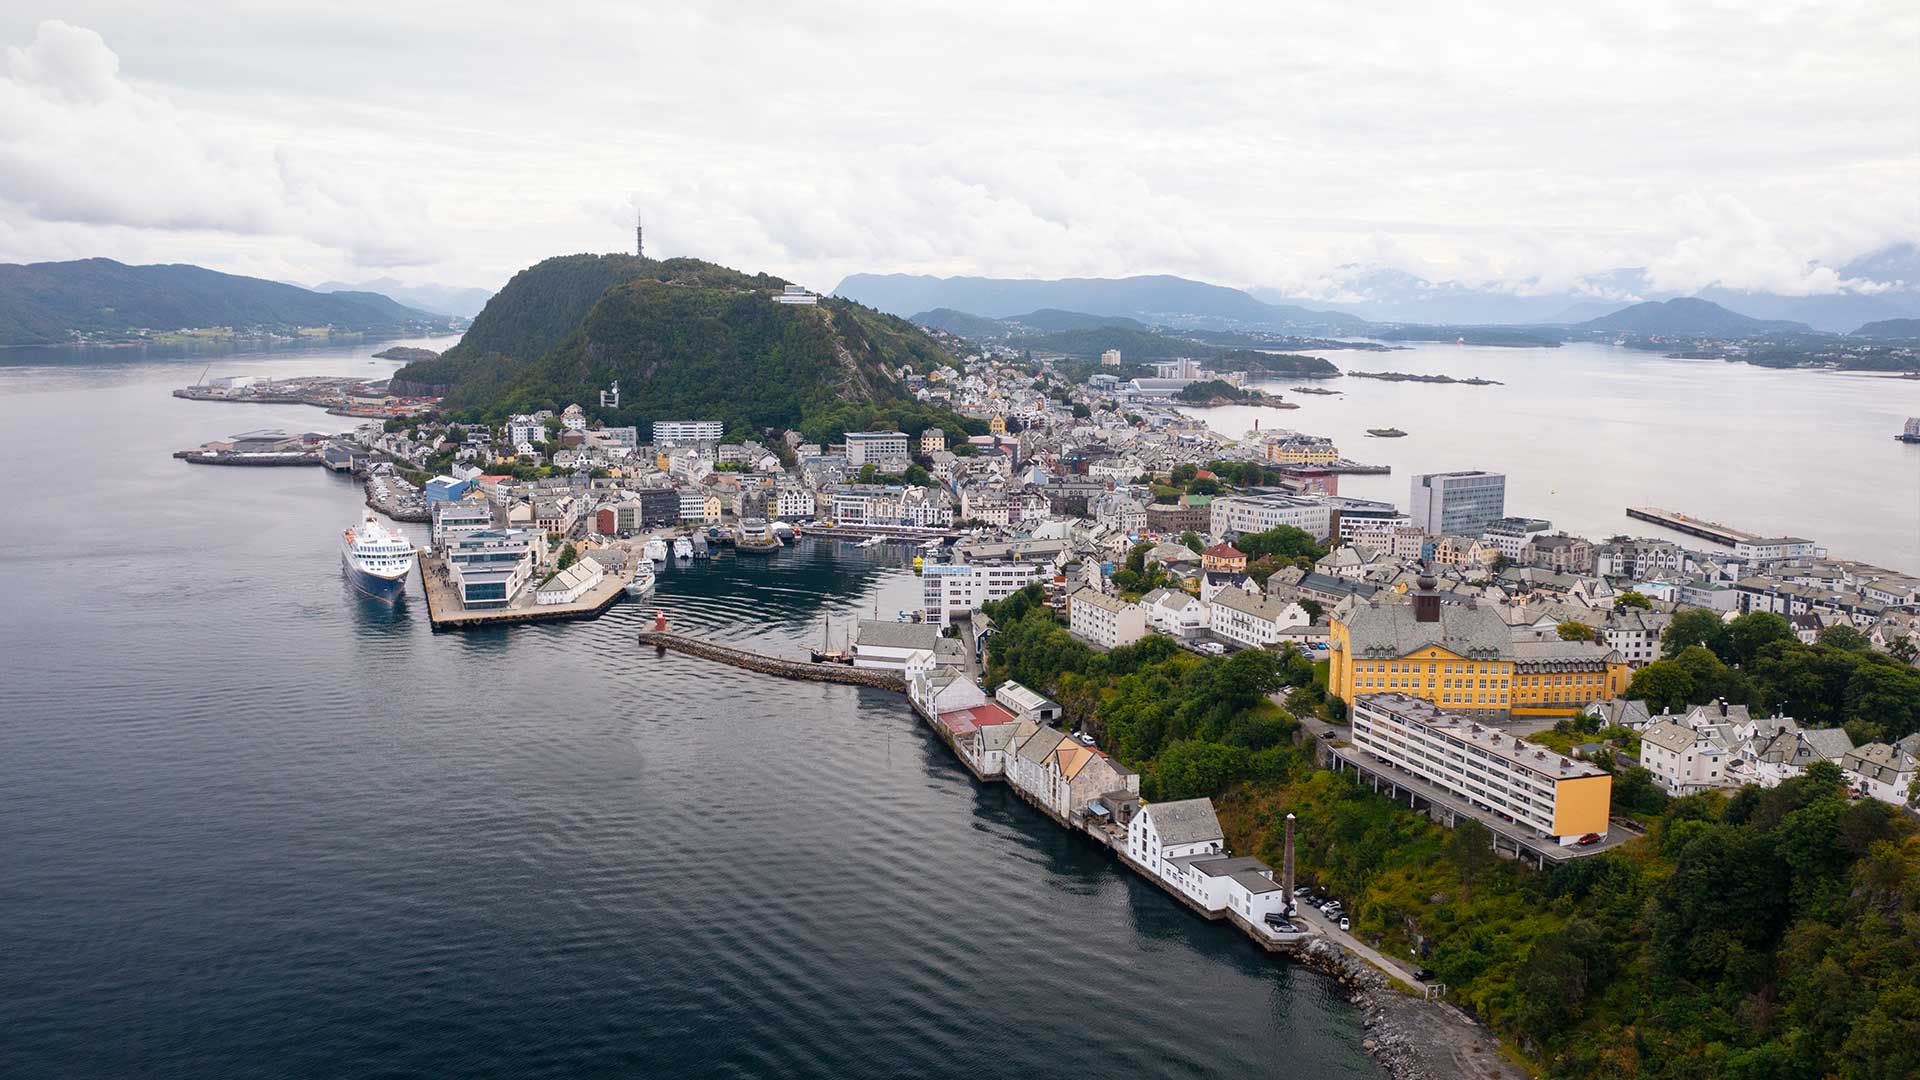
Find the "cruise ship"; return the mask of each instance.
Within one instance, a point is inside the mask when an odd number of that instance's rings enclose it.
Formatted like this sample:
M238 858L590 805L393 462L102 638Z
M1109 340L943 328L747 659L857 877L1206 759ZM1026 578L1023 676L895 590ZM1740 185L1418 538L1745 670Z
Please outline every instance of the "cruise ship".
M368 509L358 524L342 531L341 558L348 580L357 590L375 598L391 602L403 593L405 580L413 565L413 544L404 534L381 523L373 511Z

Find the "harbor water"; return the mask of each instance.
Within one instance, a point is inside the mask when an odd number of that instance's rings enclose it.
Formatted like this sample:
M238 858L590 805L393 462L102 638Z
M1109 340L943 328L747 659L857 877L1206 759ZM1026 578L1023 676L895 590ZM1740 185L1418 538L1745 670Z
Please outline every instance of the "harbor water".
M1555 527L1596 539L1618 534L1663 536L1697 546L1710 545L1625 517L1627 506L1651 505L1720 521L1760 534L1809 536L1837 555L1920 574L1920 446L1896 442L1907 417L1920 415L1920 381L1879 374L1771 369L1724 361L1668 359L1657 353L1584 343L1543 350L1416 343L1390 352L1332 351L1320 353L1343 370L1483 377L1503 385L1471 386L1340 378L1305 383L1297 379L1261 384L1301 408L1289 410L1232 406L1196 411L1216 430L1236 437L1258 425L1330 436L1348 459L1392 466L1391 476L1341 476L1340 493L1409 505L1410 477L1416 473L1475 468L1506 473L1508 513L1550 519ZM1292 384L1342 391L1334 396L1290 393ZM1369 438L1367 428L1406 430L1405 438Z
M202 362L123 354L85 360L17 354L0 361L0 420L17 445L11 540L0 552L9 608L0 625L6 715L0 774L0 1075L938 1077L1106 1075L1372 1077L1357 1018L1326 979L1272 960L1227 925L1206 923L1006 792L974 783L895 694L776 680L634 645L657 606L681 629L771 652L802 655L824 626L917 603L910 551L811 541L771 558L677 563L662 570L656 595L590 622L433 634L415 580L397 608L358 597L341 576L336 539L361 506L358 485L316 469L219 469L173 461L171 450L252 428L335 431L351 423L305 407L193 403L167 394L198 376ZM224 355L212 374L378 374L366 347Z

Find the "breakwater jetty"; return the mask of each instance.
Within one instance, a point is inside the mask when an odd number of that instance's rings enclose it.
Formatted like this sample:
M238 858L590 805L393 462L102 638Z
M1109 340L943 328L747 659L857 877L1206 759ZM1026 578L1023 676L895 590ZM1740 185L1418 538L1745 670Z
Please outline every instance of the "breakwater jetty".
M649 630L638 633L639 643L681 653L763 674L798 680L853 685L902 693L906 691L905 679L899 672L857 668L841 664L795 660L771 656L720 644L669 631Z

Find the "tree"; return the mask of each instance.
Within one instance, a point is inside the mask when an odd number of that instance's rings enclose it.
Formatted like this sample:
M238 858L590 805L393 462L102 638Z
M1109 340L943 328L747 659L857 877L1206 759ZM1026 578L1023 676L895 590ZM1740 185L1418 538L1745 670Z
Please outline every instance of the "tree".
M1241 535L1234 545L1252 559L1269 556L1306 559L1316 561L1326 555L1327 550L1316 541L1312 535L1296 527L1282 525L1266 531Z
M1686 707L1693 695L1693 679L1686 669L1672 660L1660 660L1647 664L1636 672L1630 682L1626 692L1628 699L1644 699L1652 710L1676 710Z
M1574 641L1589 642L1595 640L1595 633L1593 629L1578 621L1569 619L1558 624L1557 633L1560 639L1566 641Z
M1196 553L1200 552L1203 546L1201 539L1195 532L1189 530L1182 533L1180 537L1180 543Z
M1651 610L1652 602L1646 595L1634 590L1625 590L1616 596L1616 607L1636 608L1643 610Z
M1071 405L1071 412L1074 417L1080 419L1090 418L1091 414L1091 409L1084 403L1076 402Z
M1728 663L1735 666L1744 666L1757 656L1761 648L1772 642L1797 641L1796 636L1790 624L1780 615L1770 612L1752 612L1735 618L1726 624L1726 633L1722 646L1713 650Z
M902 477L907 484L919 486L927 486L932 482L932 478L927 469L917 464L910 464L904 472Z
M556 560L556 570L566 570L576 562L578 556L574 545L570 542L563 545Z
M1464 816L1457 823L1447 843L1448 854L1456 869L1465 899L1471 902L1473 886L1493 863L1496 857L1491 848L1493 835L1488 828L1476 819Z
M1246 747L1189 739L1168 744L1159 758L1160 798L1168 800L1219 796L1233 782L1245 774L1250 758Z
M1854 652L1867 652L1872 646L1867 636L1850 625L1836 624L1824 628L1819 632L1816 639L1818 644L1831 648Z
M1688 608L1676 612L1662 635L1662 658L1671 659L1688 647L1702 645L1718 654L1724 646L1726 627L1719 615L1708 609Z
M1904 636L1895 639L1888 647L1889 654L1904 663L1911 664L1920 653L1920 646L1916 646L1914 639L1909 636Z
M1307 613L1312 621L1318 622L1322 619L1324 612L1322 604L1314 599L1302 597L1295 600Z

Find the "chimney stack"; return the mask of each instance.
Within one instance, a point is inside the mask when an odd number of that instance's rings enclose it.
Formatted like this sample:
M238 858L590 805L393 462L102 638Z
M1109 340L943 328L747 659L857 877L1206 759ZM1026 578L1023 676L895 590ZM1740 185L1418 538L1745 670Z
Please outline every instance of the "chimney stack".
M1293 905L1295 870L1295 815L1291 812L1287 816L1283 857L1282 878L1283 902L1290 913Z
M1441 599L1437 591L1437 580L1429 574L1424 574L1417 580L1417 588L1413 596L1415 620L1420 623L1437 623L1441 621Z

